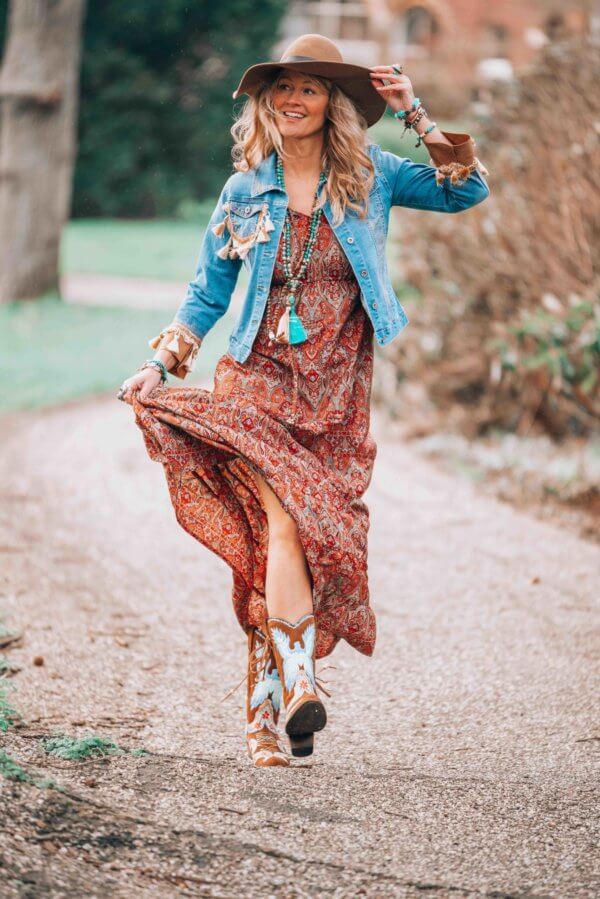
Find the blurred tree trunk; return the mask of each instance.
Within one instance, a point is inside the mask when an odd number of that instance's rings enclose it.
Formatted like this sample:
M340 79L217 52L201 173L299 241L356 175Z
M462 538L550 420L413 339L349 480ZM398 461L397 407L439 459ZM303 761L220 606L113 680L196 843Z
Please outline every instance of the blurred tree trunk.
M72 177L76 150L76 120L81 32L85 0L10 0L6 47L0 79L0 303L23 298L33 298L58 287L58 261L61 230L68 217L70 209Z

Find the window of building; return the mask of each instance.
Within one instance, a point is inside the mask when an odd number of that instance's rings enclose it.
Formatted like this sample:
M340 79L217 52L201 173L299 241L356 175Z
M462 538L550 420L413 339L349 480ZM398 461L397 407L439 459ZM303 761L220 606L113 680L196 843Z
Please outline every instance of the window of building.
M369 39L369 21L365 11L364 3L359 0L295 0L290 6L288 17L293 19L295 23L301 21L305 25L306 31L323 34L333 40L341 40L360 41Z
M408 44L430 48L433 40L438 31L438 26L436 21L428 10L422 7L416 6L408 9L404 15L406 42Z

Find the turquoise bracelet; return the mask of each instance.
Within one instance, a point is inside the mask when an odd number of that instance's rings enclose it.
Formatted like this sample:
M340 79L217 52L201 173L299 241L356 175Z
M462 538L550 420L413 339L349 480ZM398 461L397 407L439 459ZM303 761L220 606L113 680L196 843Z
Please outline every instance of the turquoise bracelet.
M437 124L433 121L426 129L423 133L417 136L417 142L414 147L420 147L421 143L424 142L424 138L436 128Z
M159 369L161 376L161 383L167 382L167 368L163 362L157 359L150 359L145 361L139 370L146 368L151 366Z
M400 110L394 113L394 117L399 119L404 120L409 113L417 109L421 102L419 98L415 97L413 101L412 106L410 110Z

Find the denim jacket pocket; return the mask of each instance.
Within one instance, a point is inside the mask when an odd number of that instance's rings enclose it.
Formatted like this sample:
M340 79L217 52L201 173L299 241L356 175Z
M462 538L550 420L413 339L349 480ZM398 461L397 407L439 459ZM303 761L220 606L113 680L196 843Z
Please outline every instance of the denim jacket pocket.
M212 228L214 235L221 236L227 228L230 236L228 241L218 252L219 258L239 258L243 260L253 246L257 243L269 242L270 238L270 232L274 230L274 226L271 220L267 203L246 202L235 200L230 200L223 205L223 210L226 214L224 220Z

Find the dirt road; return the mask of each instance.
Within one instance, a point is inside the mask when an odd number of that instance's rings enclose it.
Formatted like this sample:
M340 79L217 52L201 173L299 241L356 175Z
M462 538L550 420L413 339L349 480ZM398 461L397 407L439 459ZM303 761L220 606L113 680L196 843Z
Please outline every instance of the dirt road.
M370 661L343 645L332 655L330 723L318 740L314 761L288 770L257 771L248 765L243 744L243 688L225 703L220 698L244 673L245 643L230 606L230 571L183 532L174 519L161 466L148 459L130 407L111 399L3 420L1 459L0 610L8 627L24 632L23 644L7 654L16 667L14 702L26 723L3 737L4 748L34 777L52 777L63 790L4 781L0 785L0 896L5 897L149 897L153 896L330 897L597 897L597 767L600 738L597 716L596 608L600 568L597 547L490 499L441 473L400 445L389 445L376 419L373 429L379 448L373 481L366 496L371 511L370 566L372 601L378 617L378 645ZM44 753L41 738L62 732L103 734L128 749L145 748L149 755L122 754L95 761L62 762Z

